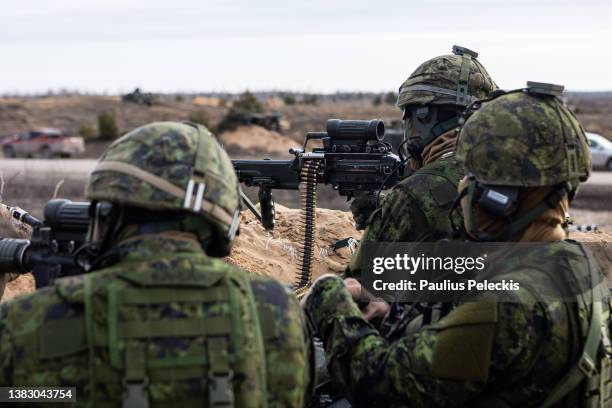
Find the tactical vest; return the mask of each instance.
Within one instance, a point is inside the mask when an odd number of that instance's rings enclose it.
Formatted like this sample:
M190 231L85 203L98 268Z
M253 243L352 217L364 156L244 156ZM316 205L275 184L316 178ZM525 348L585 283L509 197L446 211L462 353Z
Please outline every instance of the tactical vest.
M50 340L36 350L28 350L38 361L59 356L65 360L80 358L88 360L89 376L84 388L88 391L88 406L111 407L121 404L125 407L189 406L206 407L265 407L267 403L265 355L258 315L249 280L246 274L222 262L191 253L177 254L170 258L155 258L147 261L125 262L99 272L83 275L84 287L80 295L84 308L83 314L75 318L46 323L36 334ZM57 280L55 288L62 297L69 290L67 280ZM61 336L62 332L71 332L70 336ZM20 384L16 374L15 383Z
M535 405L542 408L555 407L612 408L612 347L610 343L612 303L605 280L593 288L592 282L601 282L599 270L593 263L593 257L582 244L572 241L563 241L546 245L559 247L554 257L555 266L543 267L540 259L522 251L520 260L521 270L513 270L512 262L506 263L503 269L509 271L494 275L496 279L511 279L518 282L539 302L546 305L546 301L539 295L536 282L538 273L546 274L548 282L554 282L561 293L574 293L575 302L566 302L570 317L568 321L570 326L568 342L572 345L578 356L577 360L568 371L541 402ZM484 395L477 406L493 406L503 408L510 407L494 390L492 394ZM547 321L554 321L547 308ZM526 377L533 375L530 371Z

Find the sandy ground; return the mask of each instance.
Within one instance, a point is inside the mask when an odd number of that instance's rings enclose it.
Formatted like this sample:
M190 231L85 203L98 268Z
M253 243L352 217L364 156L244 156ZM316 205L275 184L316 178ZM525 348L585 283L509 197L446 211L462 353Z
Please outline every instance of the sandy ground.
M290 158L294 156L288 153L289 148L301 147L299 143L291 139L276 132L268 130L258 126L242 126L231 132L224 132L219 136L219 140L232 158L257 158L261 159L266 158Z
M239 236L235 243L232 255L226 260L242 267L250 272L273 277L287 283L295 282L298 260L296 251L302 241L297 225L301 222L299 209L291 209L277 205L276 210L277 217L275 230L271 231L265 230L249 211L243 212ZM351 213L347 212L325 209L316 209L316 238L313 274L314 278L326 273L338 273L342 272L350 260L351 253L348 247L333 251L332 246L336 241L351 237L357 239L361 238L361 232L357 231L354 226Z

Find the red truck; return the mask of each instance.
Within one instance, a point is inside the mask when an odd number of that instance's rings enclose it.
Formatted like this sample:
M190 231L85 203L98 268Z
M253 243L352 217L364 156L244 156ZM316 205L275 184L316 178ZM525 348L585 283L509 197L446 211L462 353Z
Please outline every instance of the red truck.
M1 143L4 157L12 158L20 156L27 157L33 157L38 156L42 158L64 157L68 157L84 152L84 141L82 137L65 137L59 129L51 128L41 128L23 132L5 138Z

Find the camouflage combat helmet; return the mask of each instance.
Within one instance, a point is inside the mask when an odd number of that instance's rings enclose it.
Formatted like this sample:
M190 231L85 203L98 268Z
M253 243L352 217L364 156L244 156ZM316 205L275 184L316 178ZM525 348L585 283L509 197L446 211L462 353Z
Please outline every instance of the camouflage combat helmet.
M240 194L239 185L230 159L209 130L203 126L190 123L158 122L137 128L111 144L102 156L91 174L86 193L87 198L93 201L104 201L156 211L169 211L186 212L203 218L211 224L216 233L217 244L227 247L220 252L229 252L229 247L235 236L239 223Z
M489 93L498 87L477 59L478 53L459 46L453 46L453 54L436 57L425 62L418 67L400 87L396 106L402 108L413 105L430 105L428 104L466 106L475 100L487 97Z
M453 55L447 55L434 58L420 65L402 85L399 90L397 105L403 110L404 128L404 137L407 144L406 148L417 164L422 165L422 153L425 147L430 144L441 135L457 127L459 114L467 106L474 101L487 97L489 93L497 88L485 69L476 59L478 53L462 47L453 46Z
M591 159L587 140L583 129L579 122L561 100L551 92L547 93L545 88L561 93L563 88L546 84L528 83L528 88L507 93L483 103L467 120L461 130L456 151L456 158L463 162L467 171L482 183L497 185L530 187L554 185L565 182L575 184L588 178L591 168Z
M479 241L509 241L550 207L555 209L566 195L571 199L574 195L579 183L588 179L591 167L591 158L583 128L561 99L563 86L557 85L529 82L527 88L498 93L485 100L474 103L465 112L466 119L459 133L455 157L464 164L468 179L467 187L462 190L456 202L455 208L462 197L467 197L466 229L470 236ZM494 235L479 230L476 219L476 203L478 208L493 217L506 220L506 226ZM530 187L550 187L550 191L541 201L531 208L518 212L522 191Z

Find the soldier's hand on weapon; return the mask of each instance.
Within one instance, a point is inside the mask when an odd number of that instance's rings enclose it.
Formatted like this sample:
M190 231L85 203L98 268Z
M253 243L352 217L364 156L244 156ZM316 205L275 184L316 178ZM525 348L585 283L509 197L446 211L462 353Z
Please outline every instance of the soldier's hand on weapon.
M372 213L376 210L378 201L376 195L371 196L359 197L354 198L351 203L350 208L355 222L356 230L364 230L367 226ZM381 193L380 199L382 200L383 196Z
M390 305L381 299L376 299L368 292L363 289L360 282L353 278L348 278L344 280L344 284L354 301L358 303L365 319L377 326L384 320L390 309Z

